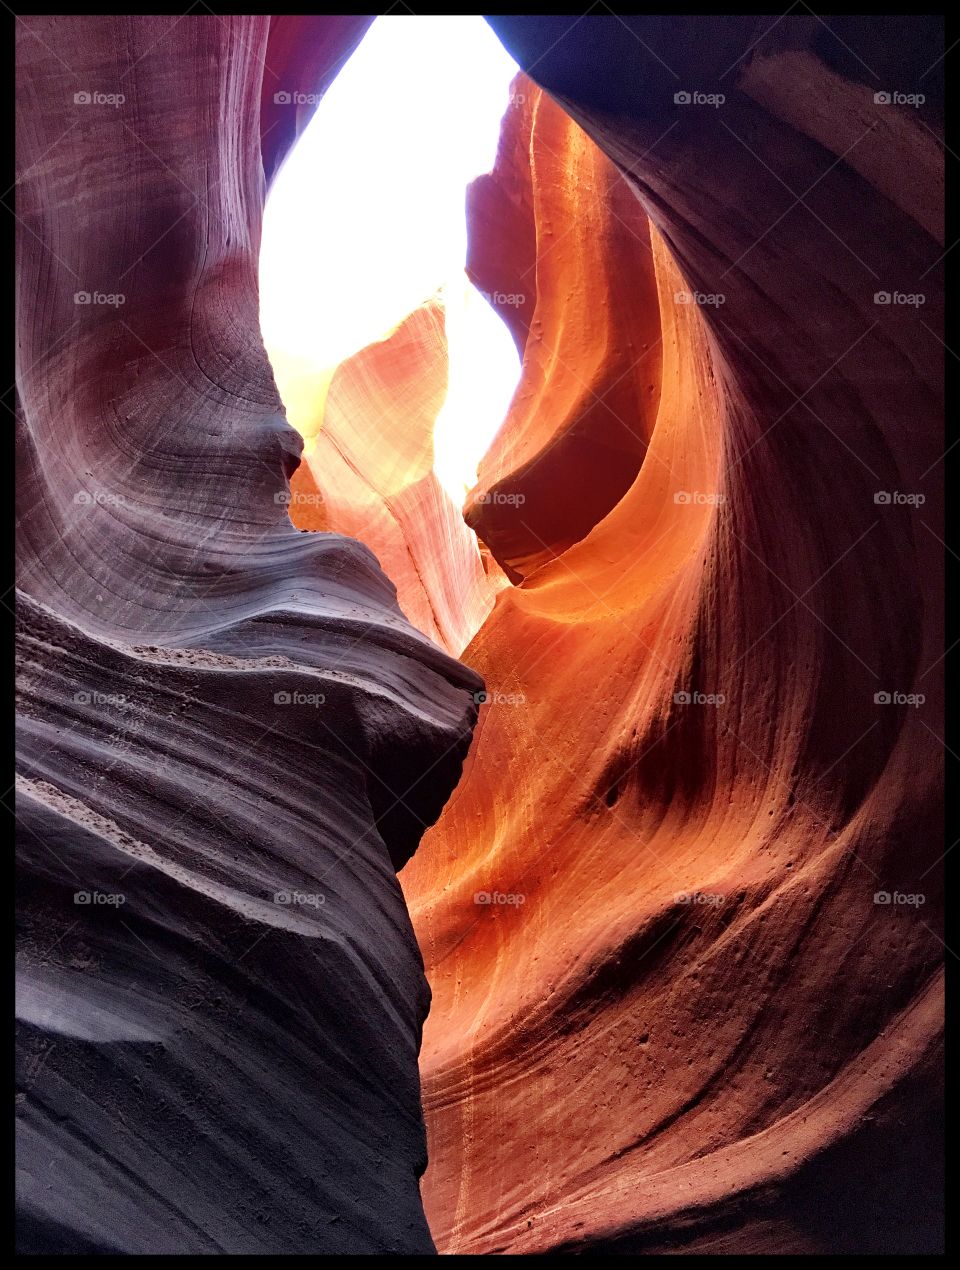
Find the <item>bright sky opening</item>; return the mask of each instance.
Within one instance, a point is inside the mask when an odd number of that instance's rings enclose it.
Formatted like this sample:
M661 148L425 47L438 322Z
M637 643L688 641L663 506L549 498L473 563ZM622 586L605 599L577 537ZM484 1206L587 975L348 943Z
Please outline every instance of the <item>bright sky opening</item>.
M466 232L464 201L466 184L493 166L501 121L517 67L481 17L385 16L376 20L323 99L276 179L266 206L260 264L261 319L265 342L291 422L309 440L320 426L326 386L337 363L387 334L424 301L439 291L445 303L449 359L449 393L434 430L435 472L456 503L476 481L476 467L503 419L519 375L518 352L503 322L465 276Z

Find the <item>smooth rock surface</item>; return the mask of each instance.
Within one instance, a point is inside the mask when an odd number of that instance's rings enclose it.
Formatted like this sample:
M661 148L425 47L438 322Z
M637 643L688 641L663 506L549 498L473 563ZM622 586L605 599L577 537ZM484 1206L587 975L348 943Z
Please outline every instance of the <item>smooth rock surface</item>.
M543 335L534 361L531 323L518 399L535 394L535 417L515 409L487 461L495 483L532 501L505 506L496 524L476 506L467 515L523 582L503 594L463 658L486 676L489 696L458 792L402 877L434 994L422 1059L430 1157L424 1197L435 1238L444 1253L935 1253L941 1250L942 831L942 442L940 38L936 19L618 17L491 17L512 55L622 170L624 191L650 217L657 304L638 308L614 284L649 254L628 235L590 280L596 305L551 330L542 289ZM568 371L583 356L586 328L600 322L613 349L625 347L654 313L661 338L660 398L635 480L575 543L539 529L528 510L569 419ZM579 257L565 258L562 222L552 244L538 233L536 126L530 147L504 141L498 185L530 194L484 205L470 257L487 261L486 286L514 290L519 251L507 250L496 278L498 213L509 244L526 241L514 222L531 217L538 277L552 273L557 297L582 288ZM558 464L565 507L589 486L584 473ZM601 364L587 383L600 403L620 389ZM879 90L926 94L922 109L874 101ZM584 183L564 192L562 164L551 196L590 206ZM677 93L725 96L721 105L673 100ZM876 293L924 296L924 303L875 301Z

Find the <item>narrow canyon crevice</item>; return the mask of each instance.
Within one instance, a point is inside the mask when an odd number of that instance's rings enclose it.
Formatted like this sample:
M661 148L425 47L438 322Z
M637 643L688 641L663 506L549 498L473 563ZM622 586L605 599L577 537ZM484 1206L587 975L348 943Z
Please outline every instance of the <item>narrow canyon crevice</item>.
M462 510L436 477L433 430L448 388L445 313L436 297L335 367L307 451L286 417L258 326L257 270L264 191L372 19L349 17L36 17L18 19L18 1197L20 1250L28 1253L925 1254L941 1252L942 798L942 30L929 18L600 17L490 17L518 66L494 167L467 189L468 275L486 294L520 297L498 308L523 359L518 388Z

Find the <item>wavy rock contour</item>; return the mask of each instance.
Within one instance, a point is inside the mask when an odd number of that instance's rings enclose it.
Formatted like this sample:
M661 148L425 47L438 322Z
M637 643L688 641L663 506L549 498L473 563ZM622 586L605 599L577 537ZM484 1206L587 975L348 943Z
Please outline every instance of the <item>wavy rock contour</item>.
M495 183L530 196L487 200L470 249L492 287L513 290L519 252L507 250L497 279L499 215L507 243L536 242L537 296L515 406L481 472L481 488L512 493L491 516L476 499L466 514L515 578L463 656L487 678L489 696L458 792L402 877L434 992L422 1059L430 1157L424 1200L443 1252L931 1253L940 1250L941 796L941 243L937 25L913 20L701 18L495 17L489 21L544 91L537 107L508 114ZM592 433L633 376L611 356L647 346L657 325L660 389L640 416L635 395L615 411L640 437L620 490L561 452ZM584 277L577 233L549 217L561 205L599 225L614 213L602 157L588 157L592 137L651 230L603 237L603 268ZM874 96L879 88L912 93L922 82L928 100L920 110ZM639 271L647 280L641 306L617 285Z
M276 81L310 96L331 77L283 19L195 17L32 18L19 21L19 526L18 1144L20 1249L29 1252L413 1253L433 1251L417 1188L425 1157L416 1055L429 992L396 875L454 786L470 736L481 682L410 625L368 548L335 535L299 533L288 520L288 483L301 443L284 418L258 330L256 274L265 159L271 172L296 133L295 100L258 134L258 101ZM366 20L332 17L309 24L331 56L346 56Z
M485 559L459 510L434 473L433 431L447 393L448 361L443 304L434 299L416 310L385 338L361 350L335 368L323 403L322 425L291 483L291 519L299 528L332 530L355 537L369 547L397 588L399 605L415 626L457 656L486 618L506 578L487 552Z

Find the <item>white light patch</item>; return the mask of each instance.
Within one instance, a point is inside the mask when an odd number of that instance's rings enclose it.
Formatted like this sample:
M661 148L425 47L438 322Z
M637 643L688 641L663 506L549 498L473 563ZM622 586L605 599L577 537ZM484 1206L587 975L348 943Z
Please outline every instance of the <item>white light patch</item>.
M292 424L309 434L312 425L294 379L307 375L318 382L341 361L384 336L431 295L441 292L446 306L450 365L448 396L435 428L435 471L458 505L476 477L476 466L502 421L520 373L515 345L505 325L463 274L466 246L464 200L467 183L492 167L510 83L518 68L480 17L387 16L378 18L318 106L317 111L276 178L266 207L260 262L261 320L264 338Z

